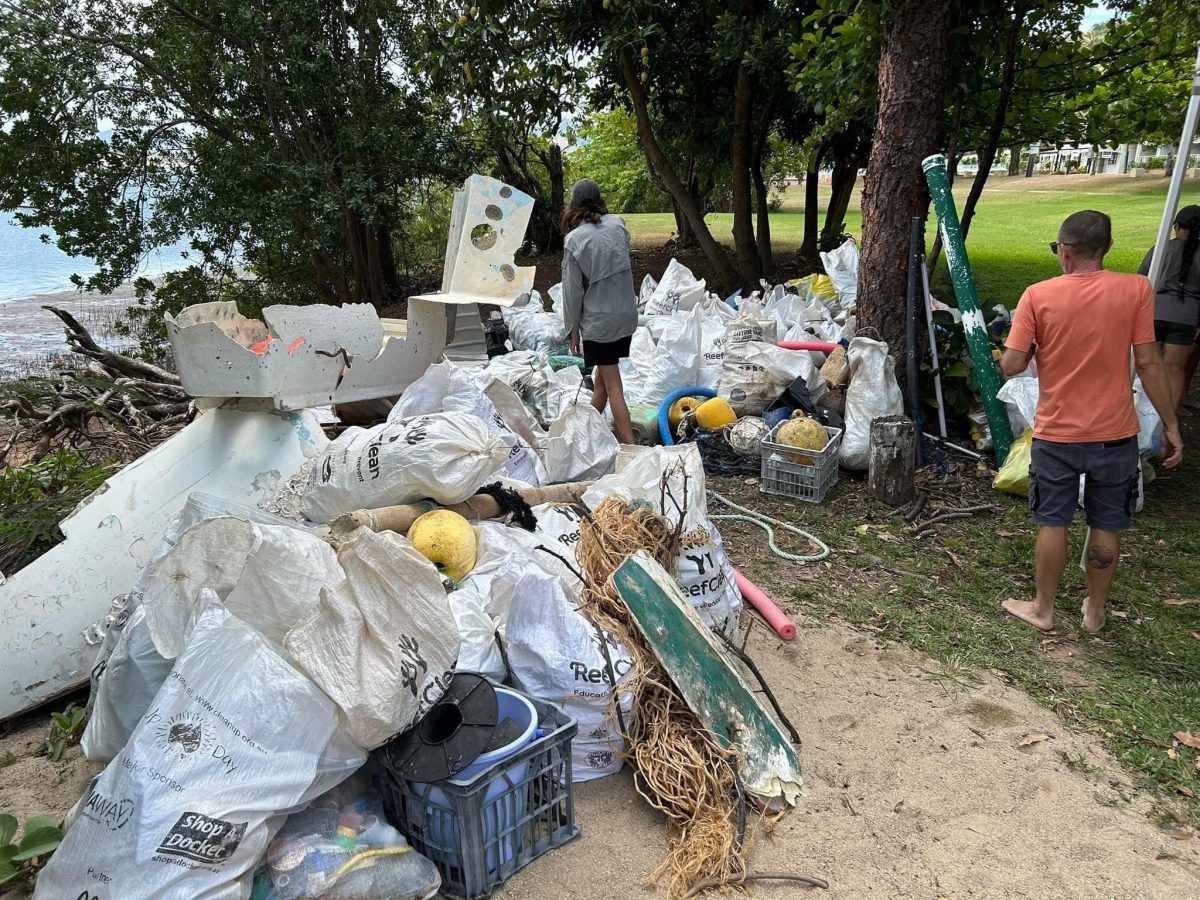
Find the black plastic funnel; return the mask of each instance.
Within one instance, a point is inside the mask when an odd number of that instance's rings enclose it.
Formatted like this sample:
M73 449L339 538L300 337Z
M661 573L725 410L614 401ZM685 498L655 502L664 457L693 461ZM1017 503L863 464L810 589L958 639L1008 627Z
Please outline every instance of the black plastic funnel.
M498 716L498 704L493 685L478 674L457 672L442 698L414 726L385 745L382 751L383 764L395 775L411 781L431 782L453 777L475 761L488 745L496 728Z

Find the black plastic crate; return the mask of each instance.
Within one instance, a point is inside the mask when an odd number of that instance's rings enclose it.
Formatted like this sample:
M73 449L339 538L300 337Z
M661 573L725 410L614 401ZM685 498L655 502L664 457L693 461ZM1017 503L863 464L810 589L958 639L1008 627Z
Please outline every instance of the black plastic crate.
M541 855L574 839L581 832L575 821L572 776L571 743L577 732L576 721L556 706L525 695L538 713L538 726L546 732L514 756L497 763L466 785L447 781L419 785L398 777L381 766L384 809L391 823L407 836L414 848L436 864L442 876L442 894L471 900L490 896L494 888Z

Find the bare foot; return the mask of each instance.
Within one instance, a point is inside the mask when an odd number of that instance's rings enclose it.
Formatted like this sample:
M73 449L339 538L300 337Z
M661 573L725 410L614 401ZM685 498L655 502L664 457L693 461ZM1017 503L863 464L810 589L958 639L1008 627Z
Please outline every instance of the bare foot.
M1091 634L1096 634L1101 631L1105 624L1106 620L1106 614L1102 607L1097 614L1093 614L1090 609L1091 605L1090 600L1085 600L1081 610L1084 629Z
M1044 615L1039 612L1035 601L1028 601L1011 598L1002 603L1002 608L1008 613L1042 631L1051 631L1054 627L1054 620L1052 611L1049 615Z

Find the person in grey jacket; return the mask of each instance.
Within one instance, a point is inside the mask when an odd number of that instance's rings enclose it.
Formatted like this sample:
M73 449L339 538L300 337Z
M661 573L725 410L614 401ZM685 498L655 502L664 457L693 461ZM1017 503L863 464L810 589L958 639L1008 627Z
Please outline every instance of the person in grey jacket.
M570 206L563 215L564 248L562 266L562 299L571 352L579 357L581 346L585 365L593 367L594 390L592 405L602 413L609 406L618 438L625 444L634 444L630 415L624 395L619 362L629 356L631 338L639 322L630 259L630 236L621 217L608 213L597 182L584 178L573 186Z
M1200 205L1188 205L1179 210L1174 221L1175 237L1164 247L1164 263L1155 294L1155 324L1156 338L1160 345L1175 403L1182 407L1189 385L1189 362L1195 348L1200 320ZM1150 248L1138 270L1140 274L1148 275L1154 250Z

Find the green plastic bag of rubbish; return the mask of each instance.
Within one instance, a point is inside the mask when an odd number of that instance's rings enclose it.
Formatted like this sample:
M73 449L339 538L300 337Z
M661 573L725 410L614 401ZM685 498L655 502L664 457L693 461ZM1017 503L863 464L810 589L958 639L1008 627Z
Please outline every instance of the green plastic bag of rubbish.
M549 356L548 362L553 371L558 371L565 368L573 366L581 369L585 369L585 364L582 358L569 355L562 355L558 356Z
M1029 476L1033 435L1033 429L1027 429L1011 446L1008 457L994 479L993 486L999 490L1028 497L1030 487Z

